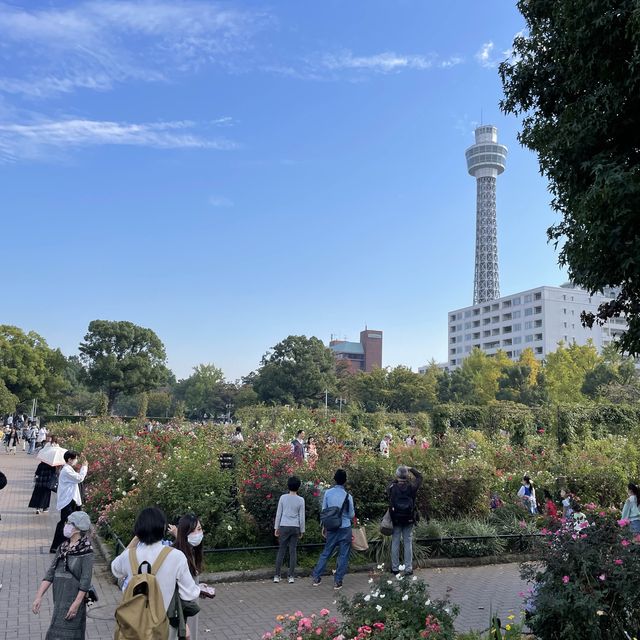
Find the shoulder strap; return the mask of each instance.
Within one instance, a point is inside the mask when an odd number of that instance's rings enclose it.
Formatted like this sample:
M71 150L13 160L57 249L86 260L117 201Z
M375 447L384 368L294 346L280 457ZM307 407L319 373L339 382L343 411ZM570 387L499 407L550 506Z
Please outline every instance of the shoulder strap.
M151 570L151 575L156 575L161 566L166 558L172 550L172 548L165 546L163 548L153 564Z
M346 495L340 510L341 516L345 508L348 504L349 497L349 493L347 492L346 491Z
M138 571L138 563L135 548L131 547L129 549L129 560L131 568L132 575L135 575Z

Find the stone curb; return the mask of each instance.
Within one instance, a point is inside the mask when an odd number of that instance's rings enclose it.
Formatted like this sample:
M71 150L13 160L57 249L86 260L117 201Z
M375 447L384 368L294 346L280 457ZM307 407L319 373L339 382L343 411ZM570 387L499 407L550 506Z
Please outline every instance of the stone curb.
M538 556L531 554L505 554L498 556L467 557L455 558L429 558L417 565L420 568L459 568L491 565L517 563L537 560ZM200 581L208 584L229 583L269 580L273 578L273 568L261 568L261 569L204 573L200 575ZM114 556L110 548L96 531L93 536L97 546L109 566ZM363 565L357 565L349 567L349 573L359 573L375 571L378 566L374 563ZM298 577L307 577L311 575L311 569L301 568L297 570ZM114 584L118 583L116 578L111 576Z

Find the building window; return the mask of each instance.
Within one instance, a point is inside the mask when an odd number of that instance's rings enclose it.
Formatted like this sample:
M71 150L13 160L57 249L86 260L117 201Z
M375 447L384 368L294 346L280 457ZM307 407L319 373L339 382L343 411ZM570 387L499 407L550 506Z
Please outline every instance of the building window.
M564 335L564 342L567 343L568 341L568 336L566 335Z
M468 310L464 312L464 316L465 318L469 318L471 316L471 312L472 311Z
M484 314L485 313L489 313L490 311L490 306L486 305L488 306L484 306L482 310Z
M480 321L478 320L474 321L473 322L472 327L474 327L475 328L480 326Z
M474 333L473 334L472 339L475 340L480 339L480 333L478 332Z
M453 355L457 354L456 353L456 349L455 348L451 348L453 349L450 349L450 353Z
M512 314L510 313L505 313L504 315L503 313L502 320L504 321L508 321L512 319Z
M540 355L543 353L543 348L541 347L535 347L535 354Z
M565 329L566 327L567 329L567 322L565 322L563 324Z
M525 342L532 342L533 340L533 335L531 334L525 336Z
M529 307L530 308L525 308L525 317L533 315L533 308Z
M524 296L524 304L532 302L532 294L528 294Z
M502 332L505 333L511 333L512 331L512 327L511 325L507 325L502 328Z
M456 364L456 359L451 359L450 361L450 365L453 366L457 365Z
M465 345L465 353L470 353L471 351L471 346L467 345L466 347Z
M563 294L563 301L566 301L566 294Z
M513 326L513 331L515 332L520 331L522 327L521 323L515 323Z
M543 339L543 335L544 334L538 333L533 337L535 337L535 341L540 341Z
M450 317L450 322L455 322L457 318L456 315L457 314L451 314Z
M534 300L541 300L542 296L542 293L540 292L536 292L534 295Z
M536 306L534 309L534 313L537 314L543 313L542 312L542 307L540 306Z
M493 336L501 334L500 333L500 329L498 328L494 328L491 333Z
M473 315L476 316L480 314L480 310L479 308L475 308L474 310L473 308Z
M542 320L540 319L536 320L535 321L533 326L537 328L542 327Z
M522 341L521 336L517 336L513 338L513 344L521 344Z
M519 297L512 299L512 302L514 306L522 304L521 303L521 298Z
M512 339L504 339L502 343L504 347L505 346L511 346L512 344Z
M512 315L513 319L516 319L521 317L521 311L519 310L515 310L517 311L513 311Z
M469 329L471 327L471 323L470 322L466 322L464 325L465 330L466 329Z
M465 334L464 339L466 341L470 341L471 339L471 334Z
M498 323L500 321L500 317L498 316L494 316L491 318L491 322L494 323Z
M456 337L452 337L450 340L451 345L456 343Z
M499 308L499 304L497 303L495 303L491 305L491 310L494 311L498 310Z
M533 322L531 321L526 321L524 324L524 326L525 330L530 329L533 327Z
M505 308L510 308L512 303L511 304L511 300L507 300L502 303L502 307Z
M491 320L489 317L483 319L483 323L481 324L485 325L490 324Z
M491 333L491 331L490 330L486 330L484 331L483 332L483 337L490 337Z

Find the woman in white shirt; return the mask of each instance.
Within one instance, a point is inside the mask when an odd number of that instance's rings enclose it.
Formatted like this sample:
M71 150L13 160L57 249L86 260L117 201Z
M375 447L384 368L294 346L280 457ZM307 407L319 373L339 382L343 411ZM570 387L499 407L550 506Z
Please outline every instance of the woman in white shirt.
M200 594L200 588L192 576L185 555L177 549L172 549L160 567L156 575L156 579L163 597L165 611L169 608L177 583L180 599L187 601L196 600ZM135 552L138 564L146 562L152 565L164 547L162 541L167 529L167 522L164 514L159 508L151 507L143 510L139 514L134 527L135 536L139 539ZM129 556L129 548L113 560L111 567L112 573L116 578L129 580L139 567L131 567ZM177 629L170 627L169 640L177 638Z

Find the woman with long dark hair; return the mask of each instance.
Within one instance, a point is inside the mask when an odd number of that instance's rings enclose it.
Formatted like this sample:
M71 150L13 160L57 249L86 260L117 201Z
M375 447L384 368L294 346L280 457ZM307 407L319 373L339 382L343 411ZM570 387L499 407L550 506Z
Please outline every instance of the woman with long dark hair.
M171 527L170 532L176 537L173 547L183 552L187 560L189 570L196 583L199 584L199 576L203 569L203 553L204 547L203 542L204 532L200 521L196 515L192 513L182 516L179 520L176 528ZM191 640L198 640L198 622L199 614L186 619ZM200 587L202 596L212 597L215 592L203 583Z
M634 533L640 533L640 512L639 508L640 504L640 487L633 483L628 483L628 496L629 496L625 502L622 513L622 520L629 520L629 526Z

